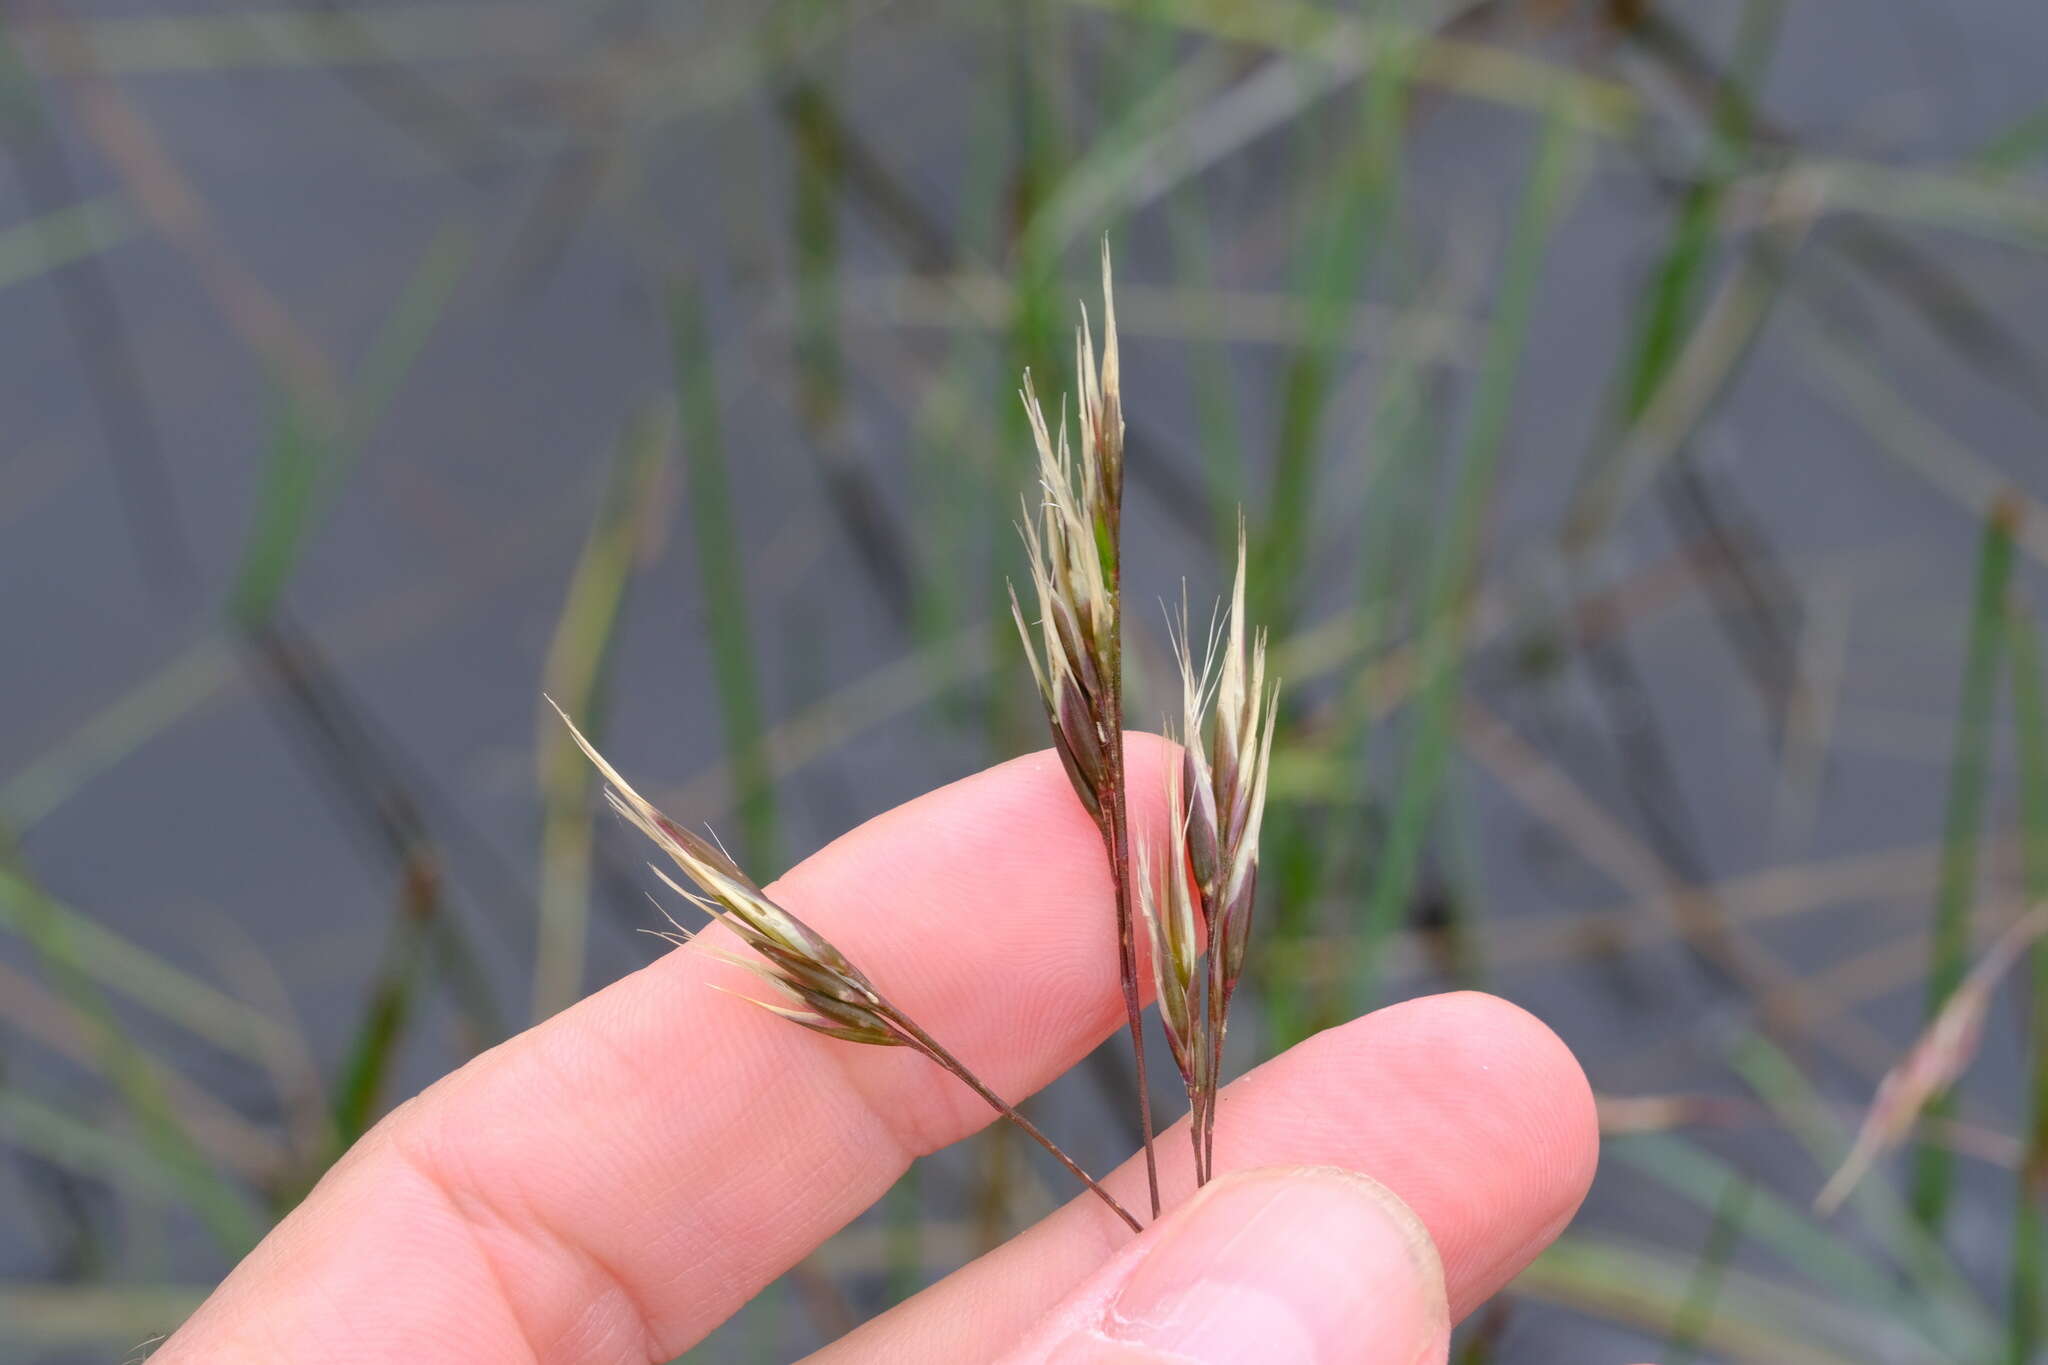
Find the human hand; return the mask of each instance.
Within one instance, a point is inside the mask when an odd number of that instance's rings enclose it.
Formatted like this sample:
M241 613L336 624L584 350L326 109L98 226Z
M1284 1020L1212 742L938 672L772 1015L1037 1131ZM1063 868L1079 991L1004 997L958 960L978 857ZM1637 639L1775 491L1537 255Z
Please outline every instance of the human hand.
M979 1130L993 1115L959 1082L909 1050L851 1047L792 1026L712 985L747 990L745 973L692 944L469 1063L393 1113L350 1151L152 1359L159 1362L634 1362L667 1360L698 1340L888 1190L910 1161ZM1175 1208L1139 1238L1086 1193L1007 1244L819 1353L825 1362L1336 1362L1395 1365L1445 1360L1450 1324L1502 1286L1567 1223L1590 1181L1597 1143L1589 1088L1566 1048L1532 1016L1490 997L1463 993L1399 1004L1310 1039L1224 1090L1217 1132L1218 1181L1190 1200L1187 1140L1178 1128L1159 1137L1162 1184ZM838 944L917 1020L1013 1102L1064 1072L1123 1023L1100 838L1049 752L944 787L860 827L793 870L770 893ZM1128 744L1134 820L1163 810L1165 747L1133 735ZM1104 1183L1138 1209L1144 1171L1128 1164Z

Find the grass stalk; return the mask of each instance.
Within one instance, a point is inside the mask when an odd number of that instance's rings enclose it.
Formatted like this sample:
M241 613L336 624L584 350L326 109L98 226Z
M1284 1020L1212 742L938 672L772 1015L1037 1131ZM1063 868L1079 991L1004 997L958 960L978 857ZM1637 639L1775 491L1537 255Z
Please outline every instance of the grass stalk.
M1463 619L1477 567L1479 533L1512 406L1514 383L1527 338L1540 269L1574 160L1575 141L1567 121L1554 111L1543 131L1536 159L1525 186L1499 288L1499 297L1467 429L1449 532L1441 541L1431 569L1421 646L1422 682L1408 764L1357 943L1354 1004L1366 1008L1379 989L1379 953L1412 894L1455 733Z
M95 917L52 896L16 870L0 865L0 930L27 939L60 936L74 964L103 990L116 992L198 1038L234 1056L261 1062L281 1027L258 1010L104 927Z
M369 1129L381 1112L386 1085L412 1018L414 1004L432 958L430 952L436 922L442 915L431 862L414 860L402 875L398 904L384 958L333 1091L331 1124L336 1156Z
M236 1259L253 1247L262 1230L248 1201L221 1173L184 1124L147 1055L142 1051L81 959L81 949L67 934L65 919L31 882L13 873L24 899L19 922L22 934L35 953L56 992L66 1000L93 1041L100 1069L138 1127L141 1142L192 1208L222 1251Z
M1998 179L2015 174L2048 154L2048 103L2034 108L1986 142L1973 157L1974 163Z
M1134 1062L1139 1129L1154 1217L1160 1204L1138 972L1137 889L1134 884L1123 732L1122 512L1124 492L1125 425L1120 390L1120 358L1107 238L1101 256L1104 305L1102 358L1098 369L1093 337L1085 318L1075 337L1080 437L1077 455L1062 414L1055 437L1027 370L1022 395L1037 457L1041 500L1036 517L1027 497L1019 529L1026 543L1038 620L1029 625L1014 588L1010 593L1013 621L1025 646L1053 742L1075 793L1101 833L1112 879L1119 974Z
M924 1281L924 1216L923 1181L920 1167L914 1160L894 1184L885 1200L887 1301L892 1306L906 1301L922 1288Z
M573 572L544 666L544 690L589 732L601 734L600 709L606 673L631 577L662 504L657 492L673 441L672 409L659 404L635 421L623 440L603 500ZM581 993L589 915L589 886L593 855L588 766L550 714L536 737L542 816L534 1017L543 1019L574 1001Z
M1939 1328L1917 1296L1900 1298L1894 1273L1817 1223L1811 1212L1747 1181L1743 1219L1745 1232L1758 1248L1793 1266L1837 1301L1899 1321L1937 1349L1944 1343ZM1653 1133L1609 1138L1603 1145L1603 1156L1648 1178L1689 1204L1711 1215L1726 1197L1730 1186L1745 1179L1735 1167L1690 1140L1674 1134Z
M752 643L743 572L720 428L718 393L699 297L693 287L678 284L669 295L669 315L680 426L701 587L717 693L728 743L741 848L749 863L774 865L777 837L776 799Z
M26 222L0 230L0 289L34 280L73 263L102 254L129 239L136 232L133 220L118 196L107 195L84 199L51 209Z
M222 1198L223 1189L182 1162L167 1160L162 1149L145 1140L138 1140L107 1122L104 1116L89 1117L64 1109L11 1087L0 1085L0 1134L9 1146L69 1171L190 1206L203 1212ZM248 1219L247 1207L226 1217ZM247 1245L253 1245L254 1231L250 1228Z
M336 426L316 416L288 387L280 396L270 455L263 472L254 524L247 535L228 598L229 620L248 630L271 618L325 507L342 484L364 442L381 419L444 314L468 262L468 246L462 234L450 228L434 237L384 320L365 357L346 410Z
M1370 71L1360 96L1359 129L1351 152L1312 216L1323 226L1300 291L1309 299L1306 334L1282 381L1279 425L1267 513L1259 544L1260 618L1285 633L1302 566L1314 538L1318 456L1323 418L1331 399L1340 344L1348 330L1351 311L1382 244L1397 196L1412 43L1389 44Z
M971 1089L1002 1117L1008 1120L1046 1151L1135 1232L1142 1230L1142 1225L1125 1207L1055 1142L1020 1112L997 1094L945 1048L894 1007L886 1007L884 1015L912 1045Z
M1732 1178L1725 1186L1685 1297L1674 1314L1665 1358L1669 1365L1692 1365L1717 1314L1717 1304L1728 1259L1742 1237L1751 1188L1748 1182Z
M1926 1308L1929 1325L1952 1359L1990 1359L1995 1328L1979 1294L1894 1189L1880 1181L1862 1181L1848 1194L1848 1203L1859 1211L1874 1237L1906 1271L1918 1299ZM1775 1114L1824 1171L1838 1170L1851 1146L1806 1075L1787 1053L1764 1037L1751 1034L1731 1048L1729 1060L1734 1071Z
M2048 1332L2048 1218L2044 1218L2043 1201L2048 1198L2048 941L2037 939L2029 950L2030 982L2025 1029L2030 1058L2020 1170L2015 1193L2008 1312L2007 1365L2027 1365L2038 1358ZM2022 883L2029 903L2048 903L2048 695L2044 695L2038 633L2026 606L2015 602L2008 624L2011 664L2012 702L2016 726L2022 830Z
M1925 1018L1934 1021L1969 971L1971 909L1976 893L1978 843L1987 786L1992 723L2009 612L2007 603L2018 509L2013 502L2000 502L1986 518L1980 545L1951 763L1936 901L1933 910ZM1913 1214L1932 1235L1940 1235L1951 1198L1953 1155L1944 1144L1923 1140L1914 1151L1911 1196ZM1934 1123L1954 1117L1953 1100L1945 1095L1929 1103L1925 1116Z

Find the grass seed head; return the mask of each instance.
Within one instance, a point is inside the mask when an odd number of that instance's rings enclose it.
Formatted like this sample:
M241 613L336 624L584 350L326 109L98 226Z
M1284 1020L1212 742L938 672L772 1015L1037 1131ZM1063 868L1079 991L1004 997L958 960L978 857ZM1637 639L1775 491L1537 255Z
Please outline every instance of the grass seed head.
M1185 608L1173 644L1182 684L1181 742L1184 751L1177 806L1186 858L1199 891L1201 910L1226 994L1233 990L1242 972L1259 857L1259 844L1277 710L1277 687L1266 680L1266 635L1249 631L1245 620L1246 534L1241 517L1235 579L1228 608L1209 633L1198 665Z
M1109 753L1119 739L1120 620L1117 589L1124 432L1119 385L1120 365L1106 241L1103 256L1105 302L1103 350L1099 363L1085 314L1076 334L1080 426L1078 455L1070 438L1064 410L1056 428L1049 421L1028 371L1021 393L1037 459L1040 497L1035 511L1027 499L1021 523L1037 613L1034 630L1013 587L1010 604L1060 756L1074 787L1094 819L1101 821L1115 769Z
M676 824L638 793L557 708L576 743L607 780L609 804L659 846L697 889L693 892L657 868L656 873L678 895L727 925L759 958L750 959L718 954L772 983L790 1004L753 1000L759 1006L812 1030L848 1041L895 1046L905 1042L877 988L836 947L794 915L773 902L716 844Z
M1154 949L1154 976L1165 1030L1195 1111L1198 1173L1212 1160L1215 1090L1231 998L1243 973L1256 883L1259 839L1277 711L1277 689L1266 680L1265 636L1249 632L1245 620L1246 536L1241 518L1236 578L1228 607L1213 621L1198 654L1184 597L1177 624L1169 615L1168 631L1181 682L1181 713L1166 729L1182 745L1182 762L1167 777L1171 830L1164 855L1155 867L1146 849L1140 848L1139 890Z

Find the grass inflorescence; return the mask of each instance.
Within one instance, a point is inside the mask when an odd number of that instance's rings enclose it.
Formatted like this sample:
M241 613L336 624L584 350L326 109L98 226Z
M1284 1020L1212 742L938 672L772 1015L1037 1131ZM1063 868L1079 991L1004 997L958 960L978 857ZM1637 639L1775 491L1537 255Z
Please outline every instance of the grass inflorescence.
M675 823L638 793L563 715L578 744L605 777L611 806L659 846L697 889L693 891L659 873L672 890L731 930L757 957L724 956L774 986L781 1000L752 1000L758 1006L794 1023L840 1041L877 1046L909 1046L968 1085L1001 1115L1022 1128L1134 1229L1140 1226L1124 1206L1033 1124L999 1096L896 1005L830 941L767 896L719 846ZM686 930L671 936L686 941Z
M1197 665L1184 611L1175 644L1182 686L1181 763L1168 777L1171 837L1159 851L1133 848L1123 736L1123 664L1120 549L1124 429L1111 269L1106 241L1103 248L1104 332L1100 361L1085 316L1076 337L1080 430L1077 452L1064 417L1050 424L1027 371L1022 394L1036 455L1042 497L1035 517L1027 499L1022 527L1038 615L1033 624L1013 588L1009 598L1057 751L1078 799L1101 833L1112 879L1119 979L1134 1056L1138 1111L1152 1215L1161 1207L1143 1037L1137 924L1143 918L1153 945L1154 980L1170 1045L1188 1097L1196 1182L1214 1173L1216 1111L1230 1004L1244 972L1277 700L1266 674L1266 638L1246 625L1246 535L1240 518L1234 589ZM606 779L610 804L665 852L690 885L657 872L672 891L733 931L752 956L722 955L770 985L774 998L752 1001L786 1020L844 1043L913 1048L956 1077L1045 1148L1135 1231L1138 1220L1066 1153L893 1002L830 941L768 897L721 846L678 825L639 794L561 712L575 742ZM681 928L661 935L681 944L691 936Z
M1101 832L1113 879L1119 976L1134 1059L1140 1130L1152 1212L1158 1214L1160 1198L1142 1025L1123 737L1121 569L1124 439L1119 354L1107 242L1103 246L1104 344L1099 368L1085 315L1075 337L1080 427L1079 458L1070 444L1063 410L1054 434L1027 370L1021 394L1035 445L1042 497L1036 518L1027 499L1021 524L1039 616L1036 638L1012 587L1011 607L1044 706L1052 738L1075 792Z
M1249 637L1245 620L1246 545L1241 527L1236 575L1228 611L1211 633L1201 663L1196 663L1185 611L1174 643L1182 692L1182 713L1177 730L1183 761L1170 780L1171 835L1160 858L1141 857L1141 900L1153 941L1155 978L1165 1030L1190 1101L1196 1180L1203 1184L1213 1175L1216 1105L1230 1005L1243 975L1259 864L1259 842L1277 708L1277 686L1267 684L1264 633Z

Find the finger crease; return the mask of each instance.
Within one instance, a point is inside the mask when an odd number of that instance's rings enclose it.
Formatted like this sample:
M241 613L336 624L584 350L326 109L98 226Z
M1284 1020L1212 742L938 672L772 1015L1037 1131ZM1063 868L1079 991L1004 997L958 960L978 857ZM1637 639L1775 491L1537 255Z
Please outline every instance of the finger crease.
M674 1353L659 1350L655 1316L629 1277L596 1250L558 1231L534 1210L513 1211L491 1195L480 1182L448 1178L441 1171L440 1163L411 1149L411 1142L394 1133L393 1154L438 1196L462 1228L490 1274L500 1297L536 1363L550 1355L520 1305L531 1296L516 1294L489 1234L495 1230L509 1233L544 1254L591 1272L603 1287L598 1296L618 1302L636 1342L638 1357L649 1361L666 1359Z

